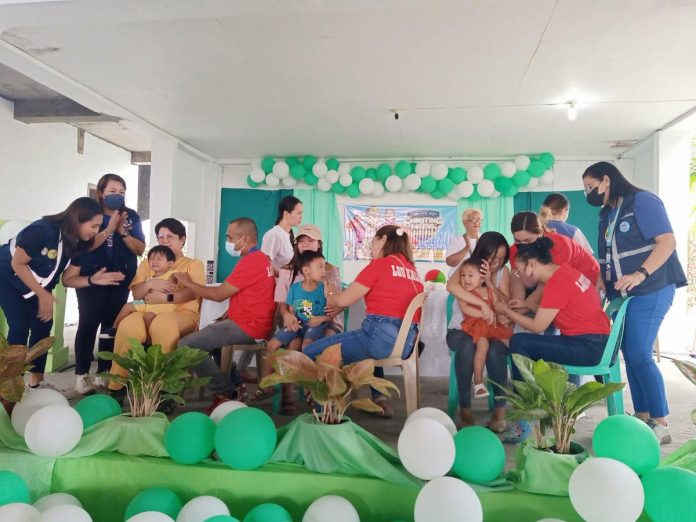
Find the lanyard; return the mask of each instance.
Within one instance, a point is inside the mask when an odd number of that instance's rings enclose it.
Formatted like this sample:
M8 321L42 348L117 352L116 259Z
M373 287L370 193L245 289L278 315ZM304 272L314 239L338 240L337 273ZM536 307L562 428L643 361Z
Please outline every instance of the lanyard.
M606 281L611 281L611 265L612 247L614 239L616 225L619 217L623 198L620 198L612 221L612 212L610 212L608 225L605 233L606 247L605 259Z

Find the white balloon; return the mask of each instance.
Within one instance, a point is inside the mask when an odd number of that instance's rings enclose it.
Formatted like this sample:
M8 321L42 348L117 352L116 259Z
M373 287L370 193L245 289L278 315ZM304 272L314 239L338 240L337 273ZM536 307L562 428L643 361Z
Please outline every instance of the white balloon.
M332 184L337 182L338 181L340 176L338 172L335 170L328 170L325 177L328 182Z
M290 171L289 166L285 161L278 161L273 165L272 172L274 175L281 179L289 176Z
M16 237L18 233L31 223L23 220L11 220L0 226L0 245L4 245L8 243L12 238Z
M258 168L257 169L253 169L250 173L250 179L256 183L260 183L264 181L266 175L264 171L262 169Z
M616 460L608 458L589 458L576 468L571 476L568 487L570 500L577 513L587 522L633 522L639 518L642 512L644 504L644 492L641 481L637 474L625 464Z
M446 165L442 163L437 163L432 166L431 170L431 174L433 178L437 180L441 180L448 176L448 169Z
M325 163L317 161L312 167L312 171L315 176L319 178L326 176L328 169L327 165Z
M52 405L59 405L68 406L68 400L61 394L55 390L47 389L27 390L22 399L14 408L11 417L12 426L19 435L24 436L26 424L33 414L45 406Z
M73 506L83 507L80 501L73 495L66 493L53 493L45 496L36 501L33 505L35 508L41 512L53 507L63 505L75 505Z
M39 521L42 522L93 522L93 520L89 513L81 507L68 504L52 507L41 513Z
M404 179L404 183L409 190L414 191L420 187L421 183L421 177L417 174L410 174Z
M395 175L391 175L387 177L384 184L387 191L393 192L397 192L401 189L402 185L402 179Z
M274 174L270 174L266 177L265 181L267 185L271 187L275 187L279 185L280 183L280 178L279 178Z
M531 162L529 157L524 155L519 155L514 161L517 170L526 171L529 166Z
M538 187L539 183L539 178L530 178L530 180L527 186L529 189Z
M152 511L147 511L135 515L127 520L127 522L175 522L172 518L165 514L160 512Z
M481 522L483 518L483 511L479 498L471 487L462 480L451 477L439 477L427 483L420 491L416 499L414 510L414 522Z
M429 418L419 418L405 425L398 438L398 453L404 467L413 475L424 480L429 480L446 475L450 470L454 462L455 454L455 447L454 440L447 428L437 421Z
M461 198L456 188L456 187L453 189L446 195L448 199L452 200L453 201L459 201Z
M47 457L55 457L63 455L75 448L81 439L83 431L83 421L78 412L69 406L61 405L50 405L42 408L32 415L26 425L25 432L25 441L30 451L37 455Z
M501 168L501 174L506 177L511 178L509 177L513 177L517 170L517 169L514 163L509 161L507 161L502 163Z
M549 185L553 183L554 179L554 175L553 171L549 170L548 170L540 177L540 182L543 184Z
M467 180L472 183L476 184L484 179L484 173L481 167L475 166L470 168L467 172Z
M348 163L341 163L338 169L337 170L340 176L345 175L349 175L351 170L351 165Z
M339 178L339 184L344 187L349 187L352 183L353 182L352 177L348 174L341 174Z
M217 406L210 415L211 418L215 424L219 423L226 415L235 410L241 408L248 406L242 402L236 401L225 401Z
M327 495L317 499L309 506L302 519L302 522L360 522L358 513L351 503L343 497L335 495Z
M369 178L363 178L359 183L358 187L362 195L369 195L373 193L375 186L375 181Z
M0 520L3 522L38 522L40 518L40 512L30 504L22 503L11 503L0 506Z
M323 192L327 192L331 190L332 186L332 184L328 182L325 178L319 178L317 185L318 190L322 191Z
M200 496L194 498L185 504L177 516L176 522L203 522L209 518L218 515L230 515L229 510L222 500L212 496Z
M425 161L419 161L416 165L415 173L420 177L425 177L429 175L431 170L431 166L429 162Z
M377 182L375 182L375 186L372 195L378 197L383 195L385 191L384 187L381 183Z
M492 199L493 199L497 198L501 196L501 193L496 190L495 190L491 196L488 196Z
M442 410L432 407L422 407L411 413L406 420L405 425L407 425L411 422L418 419L425 418L433 420L443 425L450 433L453 437L457 432L456 425L452 419Z
M469 181L463 181L457 185L456 189L459 194L462 198L467 198L473 194L474 190L474 185Z
M281 181L283 186L288 187L293 187L297 185L299 181L291 176L289 176L284 178Z
M487 179L484 179L477 184L477 190L479 194L483 197L490 197L495 191L495 187L492 181Z
M406 186L405 182L405 178L402 178L402 182L401 186L399 190L400 193L406 193L411 192L409 188Z

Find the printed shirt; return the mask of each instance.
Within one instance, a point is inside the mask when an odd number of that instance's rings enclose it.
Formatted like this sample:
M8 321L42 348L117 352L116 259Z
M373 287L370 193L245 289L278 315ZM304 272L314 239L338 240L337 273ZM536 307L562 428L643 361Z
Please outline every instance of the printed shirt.
M323 283L319 283L314 291L307 291L302 286L303 282L296 282L290 288L286 300L287 304L293 307L296 316L301 322L306 323L314 316L321 316L325 315L326 298L324 292L324 287Z
M228 317L232 320L246 333L254 339L265 339L271 330L276 310L274 299L275 282L273 270L268 256L258 249L242 257L228 277L226 282L240 290L229 299Z

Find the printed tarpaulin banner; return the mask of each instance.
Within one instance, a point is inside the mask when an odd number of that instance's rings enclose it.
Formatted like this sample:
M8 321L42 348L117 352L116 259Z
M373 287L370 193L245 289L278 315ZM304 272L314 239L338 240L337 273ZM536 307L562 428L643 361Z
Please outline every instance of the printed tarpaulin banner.
M383 225L394 224L403 227L409 235L411 242L415 261L445 262L446 248L455 233L457 206L415 206L409 207L387 206L368 206L346 205L344 220L344 260L371 260L371 241L376 231Z

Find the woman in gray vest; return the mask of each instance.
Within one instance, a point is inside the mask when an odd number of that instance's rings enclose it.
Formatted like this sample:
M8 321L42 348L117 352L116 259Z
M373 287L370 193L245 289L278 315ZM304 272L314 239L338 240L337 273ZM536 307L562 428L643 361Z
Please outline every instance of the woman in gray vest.
M592 206L600 207L598 250L601 267L601 276L598 281L598 286L604 285L608 299L633 296L627 310L623 346L627 375L636 416L649 424L662 444L672 440L666 420L668 409L663 378L652 357L652 350L661 324L672 303L676 288L686 286L687 280L676 253L676 240L663 203L655 194L638 188L631 184L613 164L601 161L589 167L583 175L587 201Z

